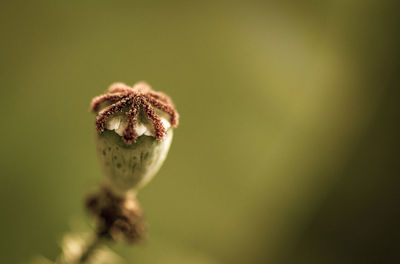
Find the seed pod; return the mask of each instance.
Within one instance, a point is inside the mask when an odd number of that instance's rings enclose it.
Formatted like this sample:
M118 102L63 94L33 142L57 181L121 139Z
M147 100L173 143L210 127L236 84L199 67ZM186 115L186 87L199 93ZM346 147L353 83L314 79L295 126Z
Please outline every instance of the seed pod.
M136 191L150 181L160 168L167 155L173 136L173 128L177 127L179 117L170 98L165 94L151 90L150 86L142 82L130 87L119 82L110 86L108 93L94 98L91 105L92 112L98 113L96 119L97 139L97 151L109 184L114 191L124 193L130 190Z
M119 191L126 191L130 189L138 189L146 184L157 172L166 158L172 140L173 134L173 130L169 128L164 139L160 141L151 136L141 135L134 144L127 145L118 134L113 131L107 130L97 136L97 151L105 173L111 185Z

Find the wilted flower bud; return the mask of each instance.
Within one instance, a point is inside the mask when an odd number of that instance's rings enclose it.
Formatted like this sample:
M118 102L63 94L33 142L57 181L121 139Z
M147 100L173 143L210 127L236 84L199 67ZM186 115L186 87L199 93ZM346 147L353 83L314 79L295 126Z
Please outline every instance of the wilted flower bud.
M166 157L173 137L173 130L178 124L178 115L170 98L163 93L153 91L148 84L141 82L131 87L121 83L115 83L109 87L108 93L94 98L91 105L91 110L97 114L96 120L97 138L97 149L99 157L111 188L116 191L124 193L129 190L137 190L144 185L156 174Z

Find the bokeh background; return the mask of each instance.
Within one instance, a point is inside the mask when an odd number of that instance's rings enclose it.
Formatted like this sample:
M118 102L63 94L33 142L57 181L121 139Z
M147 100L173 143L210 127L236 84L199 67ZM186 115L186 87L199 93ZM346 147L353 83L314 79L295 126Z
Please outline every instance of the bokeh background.
M391 263L400 257L400 241L398 113L398 8L395 1L348 0L304 1L83 1L39 0L35 1L1 1L0 8L0 108L1 112L0 161L0 263L25 263L38 254L54 259L59 253L59 242L65 233L72 231L75 222L91 223L81 204L86 192L100 182L102 175L95 153L93 115L88 111L91 98L104 92L112 82L121 81L130 84L145 79L157 90L162 90L173 98L182 117L168 159L157 176L139 195L149 224L147 243L133 247L119 245L114 250L131 263L325 263Z

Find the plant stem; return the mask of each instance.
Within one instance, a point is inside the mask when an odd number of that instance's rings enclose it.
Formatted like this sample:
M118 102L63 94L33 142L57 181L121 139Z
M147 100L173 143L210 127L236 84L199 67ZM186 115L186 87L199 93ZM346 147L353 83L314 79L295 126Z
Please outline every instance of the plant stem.
M79 263L81 264L85 263L104 242L106 238L106 233L96 232L96 234L89 245L87 246L80 259L79 258Z

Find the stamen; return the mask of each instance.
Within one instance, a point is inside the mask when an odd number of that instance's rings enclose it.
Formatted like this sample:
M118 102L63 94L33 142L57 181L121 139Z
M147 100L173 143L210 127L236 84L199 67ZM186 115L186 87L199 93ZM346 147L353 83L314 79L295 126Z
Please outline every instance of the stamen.
M173 104L170 98L165 94L161 92L150 91L149 93L148 93L150 97L155 98L157 100L163 101L164 103L169 104L173 106Z
M179 117L176 111L173 107L173 106L167 104L159 101L155 99L150 97L146 97L150 104L159 109L165 112L170 115L171 123L171 124L173 127L177 127L179 121Z
M94 98L91 103L91 111L93 112L97 112L99 107L102 102L109 101L116 101L120 100L124 97L128 95L127 93L116 93L114 94L105 94Z
M143 81L137 83L131 88L135 91L133 92L140 93L147 93L152 90L151 89L151 88L149 84Z
M123 92L130 92L131 89L133 89L129 86L123 83L115 83L111 85L110 86L108 90L110 93Z
M133 102L131 107L132 107L126 114L128 122L127 126L123 133L123 139L126 144L131 144L132 142L136 142L137 135L135 130L134 127L136 123L139 111L138 112L137 104L134 102Z
M159 117L155 112L153 108L149 102L144 98L142 98L142 109L145 113L148 118L152 121L154 129L156 139L159 140L161 140L164 136L166 131Z
M96 127L99 132L104 132L106 122L109 117L128 108L126 113L127 119L127 126L123 133L123 139L126 144L131 144L132 142L136 142L137 135L136 134L135 127L140 110L142 110L153 124L155 136L157 140L162 140L166 133L166 129L163 125L162 121L153 108L154 107L168 114L170 117L171 127L177 127L179 116L170 98L163 93L153 91L147 83L143 82L139 82L132 87L130 87L122 83L115 83L110 86L108 93L94 98L91 104L91 109L94 113L98 111L102 102L111 102L112 104L99 112L96 121Z
M121 112L122 112L123 108L127 106L130 102L133 99L129 96L109 106L103 110L99 113L96 119L96 127L98 131L103 132L105 127L105 125L107 118L116 113Z

